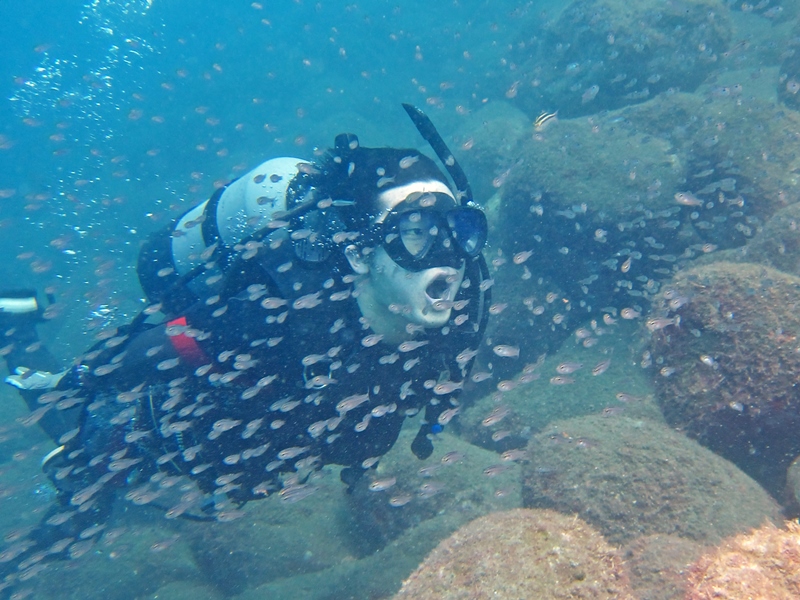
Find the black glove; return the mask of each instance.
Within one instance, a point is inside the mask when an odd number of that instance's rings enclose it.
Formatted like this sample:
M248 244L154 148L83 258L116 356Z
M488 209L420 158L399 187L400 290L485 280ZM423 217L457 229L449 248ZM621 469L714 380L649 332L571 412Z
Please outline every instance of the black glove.
M412 451L417 458L421 460L427 459L433 453L433 444L428 436L431 432L431 426L428 424L423 424L420 428L416 436L411 445Z
M340 480L347 485L346 491L349 495L352 492L355 486L364 474L365 470L353 467L345 467L340 472Z

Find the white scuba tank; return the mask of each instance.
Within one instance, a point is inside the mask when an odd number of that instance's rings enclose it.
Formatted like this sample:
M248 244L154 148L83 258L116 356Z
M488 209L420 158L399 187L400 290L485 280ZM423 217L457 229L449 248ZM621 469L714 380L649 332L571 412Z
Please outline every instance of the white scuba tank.
M163 299L171 285L201 265L205 265L198 276L188 280L185 284L195 297L204 298L218 292L222 279L221 263L218 259L220 248L234 248L245 239L267 226L274 214L287 210L287 189L299 172L297 164L306 163L304 159L292 157L280 157L268 160L225 187L223 191L187 211L169 231L152 236L141 250L137 269L141 285L152 302Z
M266 161L245 175L228 185L217 202L215 214L207 214L209 199L189 211L180 219L174 230L183 233L173 237L172 252L175 267L181 276L203 262L201 256L208 248L203 237L203 227L198 226L207 219L214 219L221 243L231 248L266 225L273 213L287 210L286 193L291 180L299 173L297 164L305 161L297 158L281 157Z

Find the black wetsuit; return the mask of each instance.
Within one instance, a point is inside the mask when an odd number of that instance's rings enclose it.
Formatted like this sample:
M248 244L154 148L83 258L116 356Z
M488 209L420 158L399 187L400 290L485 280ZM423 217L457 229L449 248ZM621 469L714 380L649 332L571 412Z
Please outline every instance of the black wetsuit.
M245 502L282 488L280 474L295 471L299 460L306 470L333 463L347 467L342 478L350 482L394 444L406 417L422 410L426 418L412 449L423 459L432 452L430 433L441 429L438 422L443 412L454 407L459 383L466 379L483 332L486 299L480 285L486 271L482 256L467 262L465 283L455 301L467 301L461 310L453 310L448 326L407 336L408 346L375 342L373 331L364 327L353 291L352 275L343 257L316 264L299 261L288 241L277 249L262 248L254 258L237 260L227 271L225 291L219 298L201 299L182 315L172 315L167 322L137 331L124 331L100 344L92 359L73 369L57 387L69 405L77 401L78 429L67 433L63 451L47 463L46 470L58 489L58 501L6 567L7 574L21 567L36 568L37 558L69 555L71 538L78 540L80 532L106 519L117 491L125 487L128 499L145 501L157 495L158 485L148 481L160 471L191 477L205 494L223 493L236 502Z

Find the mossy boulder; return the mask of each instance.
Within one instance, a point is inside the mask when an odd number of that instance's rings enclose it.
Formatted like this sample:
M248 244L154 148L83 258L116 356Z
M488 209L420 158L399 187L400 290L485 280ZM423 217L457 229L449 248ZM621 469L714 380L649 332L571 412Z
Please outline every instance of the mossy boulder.
M693 90L716 68L719 56L729 48L734 31L728 4L717 0L689 0L679 3L667 3L656 0L625 2L621 0L576 0L540 28L533 24L515 43L511 58L517 68L513 73L516 82L505 93L534 118L543 108L558 108L563 116L579 116L640 102L670 89Z
M438 600L472 599L477 600L516 600L520 598L555 599L580 598L633 599L619 554L591 527L576 517L545 510L516 509L511 511L489 514L464 526L434 549L420 566L404 583L395 599Z
M668 422L735 463L779 498L784 486L787 467L800 452L800 406L797 386L800 370L800 278L760 265L740 263L719 262L680 272L654 299L652 319L680 317L680 326L668 326L646 333L656 368L652 372L658 401Z
M800 526L795 522L787 522L784 529L770 523L748 533L737 536L701 557L691 570L686 600L737 600L745 598L767 598L771 600L793 600L800 597Z
M523 466L523 499L525 507L554 509L566 513L574 513L595 527L611 542L622 544L640 536L661 533L672 534L707 543L716 543L725 537L759 524L766 519L780 520L780 511L777 505L760 486L732 464L668 427L645 420L635 420L620 416L612 417L590 416L558 422L532 439L527 450L531 461Z
M520 466L514 463L503 463L503 471L492 477L485 475L486 470L502 462L497 454L469 443L447 432L438 435L434 443L434 452L427 460L419 461L410 450L411 442L416 434L416 428L408 427L401 433L401 437L390 452L381 459L376 468L369 469L347 496L347 503L351 512L349 534L351 545L359 556L367 555L383 547L407 530L418 526L425 521L441 515L452 515L458 524L463 524L488 512L521 507ZM390 486L384 490L375 490L375 483Z

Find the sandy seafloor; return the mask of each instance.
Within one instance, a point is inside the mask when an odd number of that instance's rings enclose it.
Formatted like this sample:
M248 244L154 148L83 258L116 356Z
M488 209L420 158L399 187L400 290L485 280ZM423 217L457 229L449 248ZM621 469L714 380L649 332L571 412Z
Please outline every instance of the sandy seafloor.
M0 6L3 57L0 73L0 286L46 288L56 294L58 314L39 329L52 351L66 363L92 343L98 331L126 322L145 306L134 272L138 241L214 191L214 185L237 176L271 156L288 155L310 158L342 131L356 132L364 145L425 147L398 104L411 101L427 111L465 166L482 203L490 208L489 258L535 246L534 241L504 238L503 184L523 158L536 116L514 104L519 80L532 87L530 73L521 75L524 40L558 19L563 3L461 0L440 3L364 1L360 3L130 0L48 0L31 7L16 3ZM245 516L231 523L189 523L165 520L159 510L122 503L108 527L115 535L75 561L54 565L28 584L35 598L389 598L438 541L480 513L521 506L521 467L515 464L497 480L488 480L482 471L499 459L499 453L469 443L492 401L489 384L465 389L463 419L439 439L431 465L452 449L467 457L441 475L444 492L392 510L406 512L403 518L346 498L335 467L325 467L317 494L289 506L272 499L248 504ZM638 302L642 318L617 321L588 349L571 333L602 318L603 311L575 307L565 324L526 313L526 298L552 287L563 304L566 294L534 254L526 266L545 281L532 293L499 277L494 301L511 307L494 318L478 369L493 363L506 379L550 350L538 380L507 396L515 434L522 444L556 420L597 414L663 423L653 382L661 365L644 369L646 297L621 298L616 309ZM767 6L744 13L721 1L719 11L730 12L731 33L724 43L735 59L703 63L698 83L679 98L697 109L727 100L731 88L744 87L719 114L746 119L759 131L797 130L793 109L781 103L775 91L786 88L784 66L797 45L796 11L791 6L765 17ZM53 445L38 429L18 424L27 412L13 389L3 385L0 394L0 529L10 539L36 522L55 495L38 464ZM676 109L674 114L636 115L629 148L641 143L642 165L617 165L629 180L646 177L652 136L685 141L698 118ZM762 157L785 177L772 189L766 183L751 193L759 214L748 237L721 236L727 250L743 247L780 205L798 202L793 159ZM628 117L611 97L606 108L566 97L591 90L563 90L565 108L548 135L563 123L590 127ZM411 490L420 485L406 432L385 462ZM663 207L703 169L708 156L690 154L718 143L706 136L677 160L698 163L664 189ZM492 341L515 329L530 341L512 368L490 354ZM594 184L588 164L567 151L561 163L582 190L595 185L612 209L607 180ZM582 251L572 220L564 218L563 229L547 232L555 248L562 232L577 262L597 264L614 256ZM551 385L556 366L567 361L584 364L570 385ZM611 368L594 378L590 368L609 357ZM471 127L483 146L470 155ZM559 110L554 91L541 112ZM620 274L597 267L600 277L620 279ZM614 2L585 3L589 11L595 4L613 12ZM789 152L792 140L784 138L775 149ZM759 193L775 196L757 205ZM671 103L675 89L660 97ZM635 398L621 403L620 392Z

